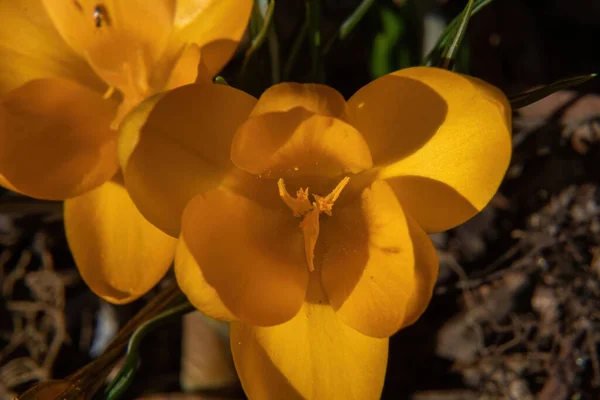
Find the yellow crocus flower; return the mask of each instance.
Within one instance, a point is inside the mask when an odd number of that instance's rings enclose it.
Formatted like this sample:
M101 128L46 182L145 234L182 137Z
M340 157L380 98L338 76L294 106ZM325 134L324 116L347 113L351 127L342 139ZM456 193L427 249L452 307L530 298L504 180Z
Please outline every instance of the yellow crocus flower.
M508 167L511 153L511 118L509 102L501 91L477 79L436 68L419 67L402 70L373 81L346 101L336 90L322 85L279 84L267 90L258 100L234 88L220 85L188 85L145 104L126 119L119 143L119 155L126 187L141 212L160 229L178 239L175 262L177 281L194 306L209 316L231 322L231 348L243 386L250 399L376 399L380 396L386 368L389 335L413 323L428 306L437 276L438 258L427 233L447 230L471 218L487 204L496 191Z
M172 260L175 241L154 227L140 215L121 184L117 151L118 128L123 117L138 103L159 92L197 81L208 83L231 57L246 28L252 6L252 0L1 0L0 5L0 185L15 191L39 199L67 200L65 206L66 231L73 254L84 279L96 293L115 303L128 302L142 295L164 275ZM113 274L115 265L123 269L118 275Z

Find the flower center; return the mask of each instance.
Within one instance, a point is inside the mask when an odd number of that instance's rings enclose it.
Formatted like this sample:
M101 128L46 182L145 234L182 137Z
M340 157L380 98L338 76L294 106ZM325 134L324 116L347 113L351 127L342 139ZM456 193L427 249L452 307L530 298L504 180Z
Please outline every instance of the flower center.
M348 184L350 178L345 176L338 184L331 193L324 197L313 194L314 201L311 203L308 197L309 196L308 187L305 189L300 188L297 192L295 198L290 195L287 190L283 179L278 180L279 195L283 201L292 211L295 217L303 217L300 226L303 232L305 247L305 253L309 270L314 272L314 252L319 234L319 217L322 212L331 217L333 204L337 200L345 186Z
M104 95L105 100L111 98L116 91L121 92L122 98L115 118L111 125L112 129L117 129L125 115L135 106L157 91L152 88L150 75L155 64L154 55L152 49L153 44L137 33L129 29L119 28L106 8L98 4L93 10L93 22L95 26L93 41L91 41L84 51L85 56L89 64L98 76L108 85L108 89Z
M104 96L105 99L111 98L115 90L120 91L123 97L113 124L113 129L116 129L125 115L136 105L152 94L149 79L149 68L147 58L143 49L139 47L132 50L125 55L115 54L114 50L112 60L107 57L103 60L97 56L88 55L89 61L96 73L110 86ZM101 52L103 46L101 45L95 49L96 54Z

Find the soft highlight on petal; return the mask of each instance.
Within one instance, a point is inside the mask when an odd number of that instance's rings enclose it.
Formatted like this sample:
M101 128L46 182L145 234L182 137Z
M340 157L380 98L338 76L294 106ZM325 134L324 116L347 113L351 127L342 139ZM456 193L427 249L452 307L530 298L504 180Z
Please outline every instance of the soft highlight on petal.
M69 245L78 268L84 281L97 295L110 302L117 304L127 303L140 297L153 287L164 275L170 267L175 249L176 239L169 237L151 224L140 214L122 186L116 182L110 181L100 187L81 196L66 201L64 212L66 234Z
M372 150L375 163L382 165L378 177L389 181L401 198L405 208L427 232L443 231L462 223L484 207L496 192L509 164L512 149L511 138L510 106L505 96L497 89L479 80L437 68L416 67L395 72L371 83L359 91L349 100L350 120L364 135ZM406 113L402 111L411 102L419 105L420 112ZM376 98L377 93L385 93L394 87L398 90L388 94L386 101ZM415 87L413 91L399 92L401 85ZM398 177L417 177L422 179L395 179ZM457 211L452 208L447 204L457 205ZM396 139L389 140L389 135L396 135ZM394 86L399 79L403 84ZM399 110L396 119L394 110ZM410 138L405 144L405 137ZM387 148L392 151L379 150Z
M111 58L111 54L103 54L97 53L97 45L107 38L128 37L135 37L148 53L157 56L162 52L172 28L172 21L174 13L173 2L169 0L161 0L153 1L152 6L148 7L148 2L144 0L105 0L100 3L94 0L75 0L71 1L53 0L40 0L44 5L48 14L64 40L80 55L90 57L98 61L104 57L106 62ZM117 54L122 43L113 40L112 47Z
M188 201L198 193L217 187L233 166L230 159L230 149L232 138L236 130L245 120L256 101L252 96L228 86L213 84L196 84L182 87L142 104L125 119L119 140L119 152L126 185L132 198L143 215L159 228L174 237L179 236L181 215Z
M292 318L300 308L306 293L308 274L301 231L298 227L298 221L283 207L269 209L256 202L229 190L221 189L198 195L189 202L182 217L182 237L200 268L206 282L214 288L225 306L240 320L253 325L267 326L282 323Z
M301 108L295 108L287 112L269 113L250 119L240 127L233 139L231 150L231 159L236 166L247 172L265 177L288 178L308 176L331 177L360 172L371 167L372 163L370 152L361 134L350 125L339 119L311 113Z
M272 327L255 327L239 323L231 323L231 343L234 360L243 387L249 398L265 400L294 399L380 399L387 364L388 338L382 339L365 336L342 323L329 305L318 280L318 275L313 274L309 291L310 302L304 304L298 314L288 322Z
M238 319L233 314L223 303L215 289L206 282L201 269L187 247L183 238L179 238L175 254L175 272L178 284L189 300L194 306L204 314L214 319L225 321L233 321Z
M315 114L343 119L346 117L346 102L342 95L336 90L328 86L317 84L281 83L269 88L261 95L254 109L252 110L251 117L273 112L284 112L299 107Z
M213 76L222 69L234 53L246 29L251 13L253 4L253 0L178 0L175 15L175 28L178 32L176 37L182 42L189 42L196 43L201 49L207 69Z
M12 1L0 1L0 94L4 94L31 80L43 78L60 77L72 79L80 83L100 90L104 86L91 70L83 58L76 54L63 40L53 25L40 0L26 0Z
M118 168L116 139L117 133L109 128L116 109L116 104L102 99L101 95L74 82L60 79L44 79L32 81L9 93L0 100L0 173L20 192L29 196L44 199L60 200L83 193L100 185L115 174Z
M360 199L336 209L331 217L322 223L320 241L318 250L321 254L321 274L322 282L330 302L342 321L363 334L374 337L388 337L406 325L407 307L416 285L415 272L420 266L416 264L413 246L406 217L396 197L390 187L384 181L377 181L364 190Z

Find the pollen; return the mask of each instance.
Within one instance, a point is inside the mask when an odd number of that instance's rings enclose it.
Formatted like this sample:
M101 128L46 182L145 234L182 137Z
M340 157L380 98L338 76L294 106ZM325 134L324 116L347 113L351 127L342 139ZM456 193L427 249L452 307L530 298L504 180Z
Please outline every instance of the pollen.
M321 196L313 194L314 201L311 203L308 197L309 193L308 188L304 189L300 188L297 192L295 198L290 195L287 190L283 179L279 179L278 184L279 194L283 201L291 210L295 217L303 217L300 226L304 237L305 253L309 271L314 271L314 253L320 230L319 217L322 212L331 217L334 203L339 197L342 191L349 181L350 177L344 177L338 184L327 196Z
M283 201L292 211L295 217L299 217L303 215L307 212L312 209L312 205L308 198L308 187L305 189L300 188L296 194L296 198L292 197L288 192L285 185L283 179L279 179L278 184L279 194Z

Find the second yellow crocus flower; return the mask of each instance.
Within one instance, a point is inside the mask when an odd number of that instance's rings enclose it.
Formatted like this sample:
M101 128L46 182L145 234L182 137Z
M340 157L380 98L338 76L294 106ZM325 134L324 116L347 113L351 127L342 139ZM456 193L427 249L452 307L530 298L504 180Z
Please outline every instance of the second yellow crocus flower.
M252 0L125 0L92 1L88 0L8 0L0 2L0 185L31 197L54 200L68 199L65 205L65 224L70 247L83 278L97 294L114 303L128 302L142 295L162 277L171 263L175 242L143 218L122 186L117 155L118 129L123 118L133 107L154 94L196 81L208 83L231 57L246 28L252 6Z

